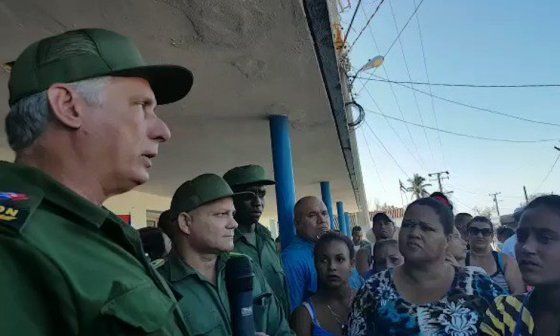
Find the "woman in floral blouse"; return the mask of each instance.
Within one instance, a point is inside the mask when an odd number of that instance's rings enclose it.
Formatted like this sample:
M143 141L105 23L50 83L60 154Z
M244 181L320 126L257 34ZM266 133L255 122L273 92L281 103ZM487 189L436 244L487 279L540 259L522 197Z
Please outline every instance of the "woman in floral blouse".
M486 275L470 268L455 267L445 261L448 239L453 231L453 214L447 206L432 198L424 198L416 201L407 207L399 234L399 249L404 258L404 265L378 273L371 277L357 294L350 315L348 336L371 335L444 335L461 336L476 335L482 317L488 305L504 291Z

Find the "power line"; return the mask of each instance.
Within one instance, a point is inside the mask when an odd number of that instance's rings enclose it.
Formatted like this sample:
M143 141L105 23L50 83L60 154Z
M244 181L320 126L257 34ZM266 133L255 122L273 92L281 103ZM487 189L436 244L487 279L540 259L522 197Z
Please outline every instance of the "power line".
M466 208L473 211L474 207L470 206L459 200L456 196L456 195L453 197L454 201L455 201Z
M385 0L381 0L372 14L367 21L365 25L360 31L356 38L355 38L353 42L348 49L348 53L351 50L364 31L369 25L374 16L376 15L379 10L381 6Z
M419 37L420 44L421 48L422 56L427 82L430 83L430 79L428 70L426 57L423 40L423 36L420 23L419 15L418 12L415 16L416 20ZM431 108L433 115L436 128L440 128L439 127L438 119L435 110L434 98L430 96ZM445 160L446 162L443 148L443 144L441 138L441 134L437 133L442 159L443 164L446 165ZM430 94L432 93L431 86L428 86ZM414 5L416 5L416 0L413 0Z
M391 124L387 118L384 118L388 125L395 135L401 142L403 146L408 152L411 156L411 157L415 159L418 164L424 168L424 170L427 170L423 162L417 158L416 157L412 151L406 145L404 141L399 134L394 128ZM369 96L375 105L378 109L378 110L382 112L382 110L373 96L367 88L366 87L366 92ZM408 125L406 125L407 127L408 129Z
M546 181L547 181L550 176L556 165L560 159L560 153L559 153L556 158L553 164L550 168L546 175L539 185L536 189L536 192L538 192Z
M396 84L402 84L425 85L433 86L454 87L482 88L539 88L560 87L560 84L475 84L453 83L434 83L414 81L410 80L408 81L398 81L380 78L375 79L371 77L366 79L381 82L390 82ZM360 79L365 79L364 77Z
M362 1L363 0L359 0L353 14L348 28L343 41L343 45L345 45L347 40L347 38L349 34L351 29L356 15Z
M404 124L413 147L418 154L419 162L420 166L424 167L424 171L426 169L419 151L416 143L413 138L408 124ZM395 103L401 115L402 119L405 119L403 111L397 97L396 93L392 84L389 84ZM380 50L370 25L369 32L376 48L379 54ZM367 94L369 95L376 105L378 109L382 112L380 107L378 105L368 89L364 86ZM389 78L388 72L385 66L382 65L382 67L386 77ZM403 140L399 137L397 132L394 133L398 135L397 136L402 142L404 147L408 150L408 148L405 144ZM392 127L387 119L385 119L390 126L392 129ZM362 9L363 14L366 15L365 11ZM415 156L411 154L412 158Z
M368 142L367 141L367 137L365 136L365 132L361 132L362 135L364 139L370 159L373 165L375 170L381 186L384 191L387 192L377 166L375 162L374 157L371 151L371 149Z
M399 32L397 36L388 49L384 56L385 58L389 52L390 52L395 43L399 40L402 33L406 28L424 1L425 0L421 0L419 4L416 7L414 11L408 19L404 26L402 28Z
M404 63L407 74L410 80L412 80L407 60L405 54L403 45L399 35L397 38L400 48ZM417 97L415 92L413 90L413 95L416 107L420 121L421 125L424 126L424 120ZM432 148L425 128L423 128L423 131L427 145L433 161L435 160ZM399 30L397 22L391 0L389 0L389 4L391 13L395 27L396 31L400 31Z
M373 130L367 121L368 120L364 120L366 125L370 131L380 144L385 151L394 162L396 165L407 178L410 178L409 174L405 171L392 154L383 143Z
M383 55L385 59L386 57L400 37L400 36L404 30L408 25L424 1L425 0L421 0L419 4L416 7L412 14L408 19L404 26L401 29L394 40L393 41L387 51L384 55ZM367 82L364 82L363 86L361 88L358 92L358 94L363 90ZM373 76L373 73L370 77L370 80ZM374 71L375 73L375 68Z
M475 139L482 140L498 142L521 143L537 143L558 141L560 139L547 139L525 140L510 139L500 138L495 138L479 136L462 133L451 131L441 129L429 126L425 126L412 122L386 115L382 113L366 109L365 111L385 117L394 120L409 124L418 127L422 127L436 131L448 134Z
M443 101L465 107L501 116L526 122L544 125L560 127L560 124L556 123L535 120L514 115L487 108L480 107L450 99L445 97L439 96L432 93L421 90L414 87L403 84L394 83L388 81L391 88L394 87L391 85L395 84L406 88ZM360 79L366 79L368 78L358 77Z

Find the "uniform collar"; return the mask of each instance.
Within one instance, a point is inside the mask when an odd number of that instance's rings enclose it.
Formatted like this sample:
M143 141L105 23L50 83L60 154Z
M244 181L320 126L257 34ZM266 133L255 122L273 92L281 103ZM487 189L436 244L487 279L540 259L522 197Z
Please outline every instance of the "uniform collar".
M19 189L23 192L31 191L29 197L41 197L61 207L91 224L99 228L111 213L110 211L102 207L96 205L64 186L40 170L35 168L19 164L0 161L0 173L8 175L9 185ZM34 190L40 191L42 194L35 195ZM113 216L113 221L117 216ZM79 220L75 223L81 223Z
M196 277L200 280L205 281L209 281L202 276L199 272L182 260L182 259L176 252L172 252L167 259L167 263L169 263L169 279L171 283L180 281L189 277ZM218 277L224 269L228 258L228 253L218 255L216 264L217 272Z
M270 232L266 227L259 223L258 222L255 226L255 235L258 237L263 237L272 239L272 236ZM234 232L234 243L236 243L241 239L243 239L246 243L247 241L243 234L239 229L235 229Z

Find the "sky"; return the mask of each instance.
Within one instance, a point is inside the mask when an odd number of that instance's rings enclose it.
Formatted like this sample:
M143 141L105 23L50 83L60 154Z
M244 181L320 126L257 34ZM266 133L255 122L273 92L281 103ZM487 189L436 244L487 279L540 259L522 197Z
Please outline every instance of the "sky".
M540 193L560 193L560 161L545 180L559 154L553 147L560 146L560 141L529 143L498 142L461 137L427 129L383 117L379 113L418 124L476 136L515 140L560 139L560 127L518 120L446 102L429 96L398 85L357 79L353 89L355 100L366 109L366 120L357 128L357 138L366 192L371 209L376 203L403 206L411 197L399 191L399 179L405 183L415 172L429 179L430 172L449 171L449 179L443 180L444 191L452 191L452 200L458 212L494 207L493 198L488 194L499 192L498 199L500 214L509 214L524 202L523 185L530 195ZM348 53L354 72L376 55L385 55L384 65L374 71L361 72L360 77L368 78L373 74L396 81L407 81L443 83L488 85L547 84L560 84L560 21L556 18L560 10L560 1L476 0L423 0L417 12L397 41L397 28L401 30L421 0L386 0L360 37L355 39L381 0L363 0L347 39L349 46L356 41ZM465 104L538 121L560 124L560 87L544 88L478 88L413 85L416 89ZM342 23L346 30L359 0L339 0L343 4L352 4L340 14ZM437 181L432 181L428 191L437 191ZM386 53L393 41L398 42Z

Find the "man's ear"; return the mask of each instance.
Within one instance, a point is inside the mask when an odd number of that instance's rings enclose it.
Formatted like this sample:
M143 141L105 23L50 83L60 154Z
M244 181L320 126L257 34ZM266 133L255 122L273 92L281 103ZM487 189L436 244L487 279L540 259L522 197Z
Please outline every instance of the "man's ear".
M65 126L71 128L76 129L80 128L82 124L83 102L75 91L65 84L61 83L57 83L52 85L51 85L47 91L48 100L54 117L58 121Z
M181 212L178 216L177 220L178 222L178 227L181 232L188 236L190 234L192 222L192 216L189 214L185 212Z

